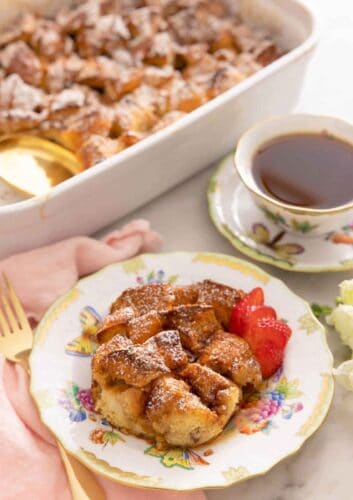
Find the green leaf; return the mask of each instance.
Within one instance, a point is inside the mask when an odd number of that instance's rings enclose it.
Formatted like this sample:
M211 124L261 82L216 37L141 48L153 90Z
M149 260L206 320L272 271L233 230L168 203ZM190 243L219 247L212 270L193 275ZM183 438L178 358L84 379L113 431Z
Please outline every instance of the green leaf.
M292 227L296 230L305 234L317 228L319 226L310 224L308 221L300 222L295 219L292 219Z
M72 385L71 392L74 397L76 397L77 393L78 395L79 389L79 388L77 384L73 383Z
M267 208L265 207L261 207L266 217L273 222L277 224L277 223L281 222L279 223L285 224L285 219L279 214L277 214L271 211Z
M155 278L155 274L154 271L152 271L148 273L147 276L147 281L150 281L154 279Z
M115 445L118 440L124 442L125 442L124 440L117 432L113 431L108 431L104 433L104 444L108 444Z
M287 396L288 388L288 384L287 379L286 377L282 377L277 386L276 385L276 390L281 393Z
M291 399L299 397L302 395L302 392L298 390L299 382L300 381L296 379L292 381L288 381L286 377L282 377L282 378L276 388L276 390L284 394L287 399Z
M72 404L75 409L79 410L81 407L81 403L77 396L80 390L78 385L74 383L73 383L70 391Z
M178 275L171 275L173 276L169 277L169 279L167 280L169 284L173 284L174 283L178 280Z
M314 302L311 306L312 311L316 318L320 318L321 316L325 316L331 314L332 310L332 308L331 306L315 303Z
M166 452L167 451L162 451L158 449L154 446L153 445L144 450L144 454L150 455L151 456L160 458L163 457Z

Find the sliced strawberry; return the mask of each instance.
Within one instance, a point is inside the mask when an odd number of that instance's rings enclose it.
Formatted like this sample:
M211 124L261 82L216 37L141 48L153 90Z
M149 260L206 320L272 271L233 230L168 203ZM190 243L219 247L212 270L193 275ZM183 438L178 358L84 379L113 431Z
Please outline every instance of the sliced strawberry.
M282 364L284 357L284 350L279 349L272 344L273 343L264 342L263 345L259 346L256 351L255 355L261 367L262 375L264 379L268 378L275 374Z
M259 306L263 306L264 302L264 295L263 291L259 286L249 293L240 301L235 306L232 311L228 330L232 333L235 333L241 336L243 336L245 332L250 312Z
M283 361L284 355L284 351L292 332L288 325L271 317L257 319L255 315L250 319L246 336L246 340L255 356L259 362L262 370L263 377L266 378L275 373Z
M276 319L277 317L275 310L271 307L262 305L264 306L254 306L248 307L244 309L236 310L232 315L230 323L230 332L235 333L240 336L246 339L250 326L250 324L254 324L257 319L262 319L269 318Z
M262 288L258 287L257 287L252 290L245 296L243 300L246 300L248 304L249 305L253 306L257 306L264 305L264 293Z
M247 317L244 321L244 329L241 336L246 339L250 328L259 320L266 319L272 319L276 320L277 316L276 312L272 307L263 305L264 306L253 306L250 311Z
M288 325L271 317L263 318L256 318L254 312L250 319L249 324L248 336L249 338L248 342L252 342L256 348L256 344L264 340L271 341L276 346L283 349L286 345L291 335L291 330Z
M273 308L264 305L264 294L262 288L257 287L249 293L233 308L229 326L229 331L243 337L248 343L253 353L259 362L262 370L263 378L269 377L275 373L283 362L285 347L291 335L291 330L285 323L278 321L276 313Z
M246 327L246 323L249 317L251 311L251 307L246 302L246 296L233 308L228 328L229 332L237 334L241 336L245 333Z

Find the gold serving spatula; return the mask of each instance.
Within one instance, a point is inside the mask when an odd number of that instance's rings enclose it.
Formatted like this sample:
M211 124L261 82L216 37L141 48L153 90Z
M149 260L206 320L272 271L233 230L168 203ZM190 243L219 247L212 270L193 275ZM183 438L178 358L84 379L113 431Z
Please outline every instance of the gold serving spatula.
M15 134L13 135L7 135L0 138L0 179L16 190L27 196L36 196L45 194L53 187L74 175L78 174L82 169L80 163L75 155L63 147L40 137L22 134Z

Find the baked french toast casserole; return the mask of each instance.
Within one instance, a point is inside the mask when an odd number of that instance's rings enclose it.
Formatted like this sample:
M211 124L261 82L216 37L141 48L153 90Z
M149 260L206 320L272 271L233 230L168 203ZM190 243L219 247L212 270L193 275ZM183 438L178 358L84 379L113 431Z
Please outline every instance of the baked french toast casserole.
M92 360L92 390L96 410L113 425L128 433L156 442L157 446L193 447L205 443L221 433L227 423L238 408L244 390L252 390L258 388L262 381L261 368L244 338L227 332L233 307L245 296L242 291L208 280L185 286L173 286L169 284L150 284L128 289L121 294L111 306L110 313L102 322L97 334L99 346Z
M70 8L64 6L51 18L25 13L0 34L0 134L19 133L33 134L53 141L74 152L85 169L131 146L182 118L197 108L234 86L280 57L284 53L267 32L248 26L242 18L235 0L87 0L72 2Z

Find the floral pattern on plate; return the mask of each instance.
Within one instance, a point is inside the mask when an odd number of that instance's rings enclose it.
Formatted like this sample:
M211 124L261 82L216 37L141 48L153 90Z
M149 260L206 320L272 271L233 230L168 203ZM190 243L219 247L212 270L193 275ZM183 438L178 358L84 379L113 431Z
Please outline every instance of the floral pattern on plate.
M295 401L303 394L298 388L300 383L298 379L288 381L286 377L282 376L283 370L282 368L257 392L252 394L242 402L240 411L236 414L231 423L240 433L251 434L262 431L268 434L276 425L274 417L278 415L287 420L291 419L293 415L303 409L303 404L299 401Z
M68 382L66 388L62 390L58 402L68 413L68 417L70 421L78 424L87 420L87 419L99 423L101 427L95 428L89 432L89 439L93 442L105 446L108 444L115 445L118 441L125 442L120 433L95 411L91 389L83 389L73 382Z
M149 272L148 272L146 276L139 275L136 277L136 281L138 285L146 284L163 283L173 284L178 280L178 276L177 274L167 277L165 271L161 269L159 270L153 270Z
M97 428L91 431L89 435L89 439L96 444L100 444L104 447L108 445L108 444L114 446L116 443L121 442L125 443L125 441L120 434L116 429L112 427L109 431L104 428Z
M94 404L90 388L88 389L83 389L73 382L68 382L66 388L61 391L61 395L58 399L58 403L66 410L67 410L69 419L73 422L81 422L89 418L90 420L97 421L98 419L97 414L94 409Z
M87 306L81 311L79 319L81 330L81 334L66 344L65 349L65 354L82 357L90 357L95 351L97 347L95 340L95 335L98 329L98 325L101 319L101 315L91 306Z
M146 454L150 456L159 458L162 465L168 468L176 466L180 467L187 470L193 470L197 466L202 466L209 465L209 462L206 460L199 454L195 451L190 449L172 449L163 451L159 450L153 446L149 446L144 452Z

